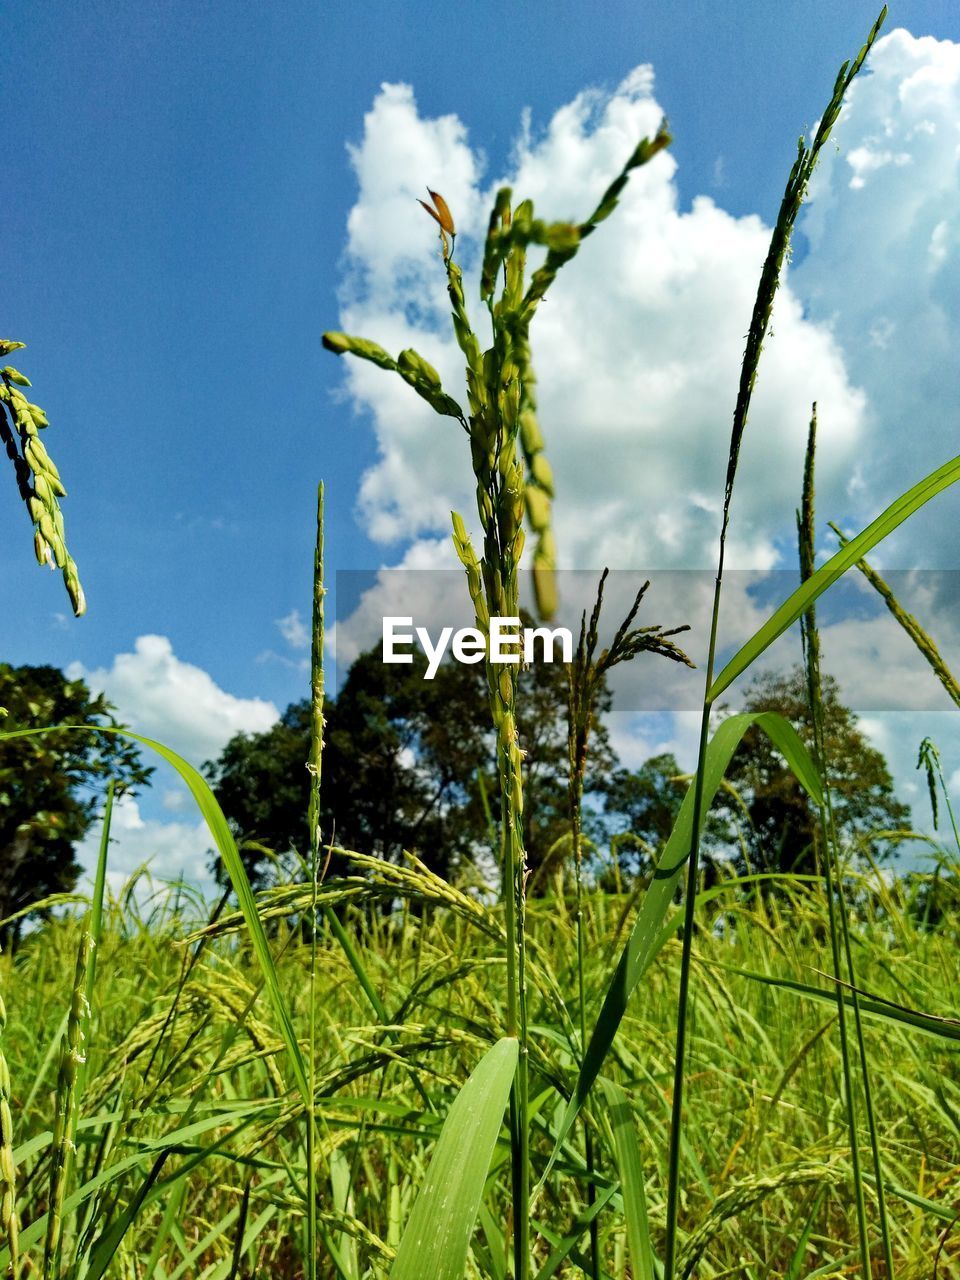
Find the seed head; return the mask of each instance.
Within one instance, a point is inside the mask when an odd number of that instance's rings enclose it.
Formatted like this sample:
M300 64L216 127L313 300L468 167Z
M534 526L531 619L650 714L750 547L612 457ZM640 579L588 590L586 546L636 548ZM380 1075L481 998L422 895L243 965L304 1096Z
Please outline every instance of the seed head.
M448 206L443 197L438 193L428 188L428 192L434 207L421 200L417 201L439 225L444 232L452 237L456 234L455 224Z

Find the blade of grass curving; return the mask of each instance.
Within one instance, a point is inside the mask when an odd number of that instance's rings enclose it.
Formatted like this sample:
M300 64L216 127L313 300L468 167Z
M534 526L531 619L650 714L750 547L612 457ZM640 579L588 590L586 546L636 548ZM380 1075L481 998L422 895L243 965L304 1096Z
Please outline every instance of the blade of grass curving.
M607 1104L607 1115L613 1135L617 1170L620 1182L633 1280L655 1280L656 1275L653 1249L650 1234L641 1156L632 1114L626 1095L619 1085L602 1076L600 1082Z
M928 1036L956 1043L960 1041L960 1020L928 1013L897 1004L867 992L860 992L858 998L862 1013L871 1020L897 1023ZM818 1002L836 1006L836 995L831 991L792 979L780 978L711 960L712 967L721 968L757 983L777 988ZM845 1004L852 1009L852 994L846 984L840 983Z
M463 1280L470 1240L477 1217L485 1183L517 1067L520 1043L514 1038L506 1036L489 1049L457 1095L446 1118L426 1174L406 1226L390 1274L390 1280Z
M791 594L778 608L752 638L743 645L725 666L710 686L708 697L713 702L782 634L808 610L811 604L883 539L929 501L960 479L960 455L932 472L902 494L859 534L848 542Z
M805 1256L810 1243L816 1216L826 1196L826 1188L820 1188L814 1195L813 1201L783 1280L802 1280L805 1264Z
M221 807L205 779L188 761L158 741L125 729L65 725L54 728L19 730L0 734L0 741L54 732L110 733L133 740L155 752L175 769L191 793L210 831L233 886L263 974L268 995L278 1020L281 1037L287 1050L298 1088L305 1103L308 1099L309 1089L306 1067L281 987L253 892L233 836Z
M562 1119L551 1157L535 1192L539 1194L567 1136L598 1075L624 1015L630 997L662 943L661 930L691 848L697 792L695 783L690 784L643 901L642 907L609 984L573 1092ZM820 781L806 747L791 724L775 712L759 712L731 716L722 723L705 749L700 800L699 822L701 827L737 746L749 728L755 726L764 731L784 757L799 782L817 804L821 797Z

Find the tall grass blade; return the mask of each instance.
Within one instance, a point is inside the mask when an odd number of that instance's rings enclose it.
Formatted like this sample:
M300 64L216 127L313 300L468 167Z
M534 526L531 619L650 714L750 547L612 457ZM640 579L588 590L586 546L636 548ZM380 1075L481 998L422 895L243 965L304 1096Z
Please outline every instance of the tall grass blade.
M709 689L708 698L712 703L781 635L809 609L810 605L883 539L929 501L960 479L960 456L956 456L925 477L895 500L869 525L837 552L792 593L777 609L763 626L737 652L724 667Z
M661 929L691 849L695 801L695 783L690 784L644 899L641 910L607 989L601 1011L594 1026L574 1090L563 1117L552 1155L536 1190L540 1191L601 1069L625 1013L630 996L665 939ZM805 746L791 723L775 712L761 712L731 716L719 726L706 751L702 791L701 828L733 754L747 730L754 725L767 733L815 804L821 800L820 780Z
M423 1184L406 1225L389 1280L463 1280L471 1235L474 1229L486 1179L518 1063L519 1047L517 1039L506 1037L489 1049L457 1095L445 1120Z
M622 1194L633 1280L656 1280L653 1246L651 1242L641 1155L632 1113L626 1095L617 1083L602 1077L601 1083L607 1106L607 1114L613 1134L617 1168Z

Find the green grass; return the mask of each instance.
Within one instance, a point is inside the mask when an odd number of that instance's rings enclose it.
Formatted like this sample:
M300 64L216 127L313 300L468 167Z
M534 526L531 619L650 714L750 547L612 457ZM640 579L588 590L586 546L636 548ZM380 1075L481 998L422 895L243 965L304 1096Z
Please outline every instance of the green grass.
M937 929L916 883L851 875L834 831L821 725L811 755L783 717L770 712L711 721L717 698L794 622L803 619L811 705L820 705L814 606L819 596L926 502L960 479L960 458L922 478L814 570L812 434L801 524L803 583L726 665L715 673L725 544L742 438L792 230L813 169L884 16L855 59L843 66L812 142L799 144L759 283L733 414L697 770L651 881L627 899L587 890L579 856L580 793L596 673L646 648L677 656L666 635L622 627L610 651L595 658L596 618L586 630L571 684L571 819L577 894L527 898L519 689L513 669L486 664L500 794L501 883L489 903L410 860L401 866L339 850L354 866L343 880L324 879L319 813L323 698L322 487L315 566L310 836L300 879L254 894L227 821L200 773L161 744L137 738L178 770L208 823L239 909L162 896L145 910L134 892L103 909L106 838L90 913L49 922L0 965L5 1015L1 1085L0 1170L7 1271L58 1280L278 1277L404 1280L548 1280L553 1276L798 1280L805 1276L960 1276L957 1047L960 1042L955 878L935 874ZM492 346L484 351L468 317L451 210L431 192L456 339L466 361L466 410L444 390L431 364L411 349L394 358L372 340L328 332L324 345L396 373L440 414L460 423L477 487L480 555L456 512L452 530L479 628L519 610L519 571L527 527L535 536L536 595L544 615L555 605L552 482L537 421L529 330L539 303L561 269L614 210L631 174L671 142L665 127L638 145L586 221L546 224L501 189L484 246L480 292ZM698 835L733 752L751 724L766 731L822 815L822 878L750 876L703 889ZM543 256L527 282L527 250Z
M88 1244L136 1198L160 1151L168 1154L108 1272L118 1276L228 1276L237 1258L238 1274L302 1275L306 1112L270 1002L253 1000L260 982L257 960L236 917L214 931L181 987L184 963L198 945L183 943L199 921L160 910L146 919L113 906L106 911L89 1027L74 1176L65 1199L63 1249L65 1275L83 1245L82 1226L89 1221ZM689 1012L679 1272L694 1231L700 1276L785 1277L804 1241L796 1275L857 1267L842 1066L830 983L816 975L831 965L827 904L819 884L798 883L768 902L729 887L699 908ZM360 906L375 888L358 877L347 919L360 961L397 1027L392 1038L375 1019L337 940L321 928L317 958L318 1275L386 1276L445 1116L461 1084L504 1030L502 911L451 900L378 918ZM956 1154L960 1091L955 1024L938 1036L899 1020L864 1016L897 1275L924 1277L960 1191ZM636 1202L639 1179L619 1182L632 1129L654 1255L663 1252L679 942L668 941L631 1002L603 1075L623 1091L616 1111L606 1090L592 1095L586 1111L594 1142L601 1265L611 1277L631 1276L629 1196ZM82 922L70 919L51 924L2 965L8 1015L5 1037L15 1114L22 1249L38 1258L47 1207L55 1052L69 1004L62 975L75 965ZM898 886L859 882L851 928L859 981L870 995L949 1017L958 1005L960 966L955 930L923 931ZM577 1032L559 994L577 986L575 903L572 897L531 901L527 907L532 1160L543 1167L559 1123L555 1085L569 1078L577 1057ZM558 1274L589 1246L583 1218L590 1202L580 1146L564 1148L531 1215L532 1271L566 1249ZM506 1275L511 1210L506 1130L494 1158L466 1275ZM625 899L595 894L585 896L586 978L592 1022L611 962L621 943ZM280 989L304 1051L310 1036L310 947L300 929L280 921L272 940ZM941 1255L940 1275L960 1276L957 1241ZM771 984L780 979L820 988L825 1002ZM865 1180L868 1214L876 1198Z

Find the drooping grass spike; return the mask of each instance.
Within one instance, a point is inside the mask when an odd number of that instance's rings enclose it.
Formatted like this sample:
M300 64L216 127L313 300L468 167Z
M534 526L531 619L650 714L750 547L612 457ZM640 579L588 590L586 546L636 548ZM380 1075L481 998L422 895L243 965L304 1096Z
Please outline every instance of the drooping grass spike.
M77 567L66 546L63 518L58 499L67 496L59 472L39 436L39 432L49 426L45 413L38 405L29 402L22 389L31 387L30 379L8 364L0 369L0 441L14 467L17 486L34 526L34 549L38 564L60 569L75 615L79 617L86 611L86 600L78 575ZM25 347L23 342L0 339L0 358Z

